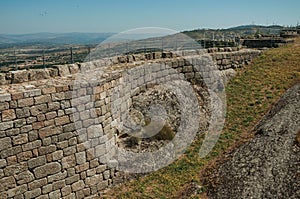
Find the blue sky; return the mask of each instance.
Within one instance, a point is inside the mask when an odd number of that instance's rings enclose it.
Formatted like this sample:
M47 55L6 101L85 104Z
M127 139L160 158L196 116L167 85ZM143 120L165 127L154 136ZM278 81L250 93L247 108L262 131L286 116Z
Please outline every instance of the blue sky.
M274 23L284 25L296 25L300 20L300 0L253 0L249 1L237 0L132 0L0 0L0 34L14 34L44 32L119 32L134 28L149 27L160 27L178 30L188 30L200 28L223 28L246 24L259 24L270 25Z

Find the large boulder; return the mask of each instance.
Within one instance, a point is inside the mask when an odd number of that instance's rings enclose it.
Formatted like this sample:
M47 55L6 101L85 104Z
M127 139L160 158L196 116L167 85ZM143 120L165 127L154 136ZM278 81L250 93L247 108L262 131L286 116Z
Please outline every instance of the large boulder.
M300 166L299 162L300 152L300 146L297 140L297 133L299 139L300 129L300 83L287 92L256 128L256 134L254 138L231 153L227 155L228 160L219 166L215 174L215 178L214 182L218 182L216 186L212 184L208 194L209 198L228 198L232 199L251 198L255 199L266 198L288 198L293 199L300 198Z

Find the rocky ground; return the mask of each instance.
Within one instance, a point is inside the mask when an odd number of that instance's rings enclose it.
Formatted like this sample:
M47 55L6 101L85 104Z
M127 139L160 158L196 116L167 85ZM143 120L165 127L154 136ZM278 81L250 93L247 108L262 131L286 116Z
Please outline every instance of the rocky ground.
M140 152L153 151L157 150L172 140L175 135L180 122L180 106L178 102L174 93L160 85L156 85L153 87L143 91L137 95L132 98L132 105L129 112L130 119L123 124L128 127L129 131L131 131L129 128L131 127L133 132L137 127L136 131L141 131L141 128L146 128L151 122L153 127L153 132L156 125L158 127L160 126L159 122L164 120L166 124L162 124L163 128L157 129L156 130L160 131L157 135L146 138L141 138L140 139L141 135L136 135L124 133L119 136L119 141L118 143L119 147L135 152ZM156 122L154 117L158 117Z
M255 199L266 198L286 198L293 199L300 198L300 108L300 83L288 90L280 100L255 129L255 137L225 157L226 161L219 165L215 171L213 177L215 184L211 186L207 193L209 198L228 198L232 199L251 198Z
M128 128L130 133L119 132L118 140L118 146L125 149L136 153L140 153L158 150L172 140L176 134L181 121L181 106L175 93L171 90L166 88L162 85L155 85L142 91L137 95L132 97L132 105L129 111L130 120L126 121L124 125L128 127L132 126L132 129ZM203 105L207 103L207 92L198 85L193 85L193 87L199 102L202 119L200 123L200 131L206 128L208 122L206 118L208 113L207 107ZM137 132L140 132L142 127L146 131L150 132L153 131L153 135L146 138L137 138L141 135L135 135L130 132L135 130L136 126L141 127L136 129ZM165 124L159 124L163 119Z

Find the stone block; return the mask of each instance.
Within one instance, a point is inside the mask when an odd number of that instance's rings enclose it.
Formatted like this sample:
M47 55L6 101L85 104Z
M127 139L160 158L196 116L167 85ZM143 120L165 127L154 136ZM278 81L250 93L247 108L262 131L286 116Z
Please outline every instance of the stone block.
M22 150L21 146L17 146L9 148L8 148L1 151L0 156L1 154L1 158L4 158L15 155L21 152L22 152Z
M18 71L14 71L10 72L12 73L12 82L13 84L18 83L28 82L29 74L29 72L25 70L20 70Z
M39 130L39 136L42 140L43 139L47 137L59 134L62 132L62 127L48 126L46 127L45 127Z
M69 70L71 74L75 74L79 72L79 66L76 64L70 64L69 66Z
M30 150L35 149L41 146L41 142L42 144L41 140L35 140L35 141L27 143L27 144L22 145L22 149L23 151L27 151Z
M12 198L18 195L20 195L26 192L27 190L27 186L28 185L24 184L23 185L15 187L16 188L10 189L5 193L7 193L7 197L10 198Z
M49 195L49 199L56 199L61 198L61 195L60 190L55 190L57 191L50 192Z
M64 100L59 103L61 103L61 107L62 109L66 109L70 108L71 104L70 106L70 101L66 100Z
M104 189L108 187L108 180L104 181L102 181L97 184L97 187L98 191L104 190Z
M52 186L53 184L53 190L56 190L61 189L66 186L65 181L63 180L58 180L60 181L53 182Z
M44 87L46 88L42 88L42 93L43 95L48 94L55 93L56 92L56 88L54 87Z
M5 159L0 159L0 169L8 165L7 164L7 163Z
M103 136L103 131L102 126L100 123L99 125L95 125L88 127L87 131L88 139L96 138L99 137Z
M0 125L0 131L4 131L13 127L13 122L11 121L7 122L1 122Z
M46 164L36 168L33 170L36 178L42 178L48 176L46 175L51 175L57 173L61 170L61 165L57 162L52 162L47 164Z
M14 136L12 141L14 145L20 145L28 142L28 134L20 134L16 136Z
M31 124L37 121L37 118L35 117L30 117L26 118L26 120L27 124Z
M28 161L28 168L30 169L35 168L42 165L46 164L46 160L45 156L39 156L39 157L31 159Z
M62 171L64 172L60 172L53 175L51 175L47 177L48 181L48 184L53 182L62 180L66 178L68 174L67 171Z
M60 117L65 115L64 112L64 110L58 110L57 112L57 116Z
M96 172L99 173L100 173L104 172L107 168L107 166L103 164L101 165L100 165L96 168Z
M76 152L76 146L70 146L68 147L64 149L63 150L64 152L64 156L69 155L75 154Z
M21 109L16 109L16 114L17 118L26 118L30 116L30 108L29 107L25 107Z
M18 154L17 155L18 162L21 162L26 161L32 158L33 156L32 152L30 151L26 151Z
M34 102L36 105L38 104L47 103L45 102L50 102L51 100L51 96L49 95L40 95L42 96L38 96L34 97Z
M94 159L90 161L90 168L94 168L98 166L99 166L99 162L98 159ZM90 155L91 156L93 157L89 159L95 158L94 157L94 155ZM87 151L87 155L88 154L92 152ZM92 151L94 151L93 149ZM89 154L88 156L89 158Z
M71 185L73 193L74 192L75 192L84 188L85 186L84 181L83 180L79 180L79 181L74 183Z
M20 133L26 133L32 130L32 125L24 125L26 126L22 126L20 129Z
M61 116L63 117L55 118L55 122L56 126L61 126L65 124L68 124L70 121L69 116Z
M16 183L14 178L13 176L9 176L9 177L0 178L0 192L5 191L12 188L16 187Z
M7 149L11 147L12 147L12 145L11 138L7 137L3 138L0 138L0 151L5 150L3 149Z
M81 152L75 154L76 162L78 164L84 164L86 161L86 155L85 151Z
M63 151L62 150L58 150L52 153L52 157L53 161L59 160L63 158Z
M53 152L57 149L56 145L51 145L47 146L43 146L38 148L39 155L45 155Z
M68 140L75 136L76 135L72 132L65 132L67 133L62 133L58 135L58 141L61 142L61 141Z
M80 177L79 174L75 174L75 175L69 177L65 179L66 184L69 185L74 183L78 181L79 181Z
M28 183L28 189L31 190L32 190L43 187L44 186L47 184L47 178L43 178L41 179L35 180L32 182Z
M89 169L89 164L87 161L86 163L79 165L76 166L75 169L77 173L81 173L81 175L85 174L84 175L85 177L84 178L82 177L80 178L83 179L87 176L85 175L87 174L81 172L85 171Z
M39 80L46 79L50 78L50 74L49 70L41 69L33 69L35 70L30 70L29 73L29 80L31 81L35 81Z
M7 102L0 102L0 111L2 111L8 109L9 109L9 103Z
M46 104L40 104L38 105L32 106L30 109L30 111L32 116L36 116L40 114L46 113L48 110L48 108Z
M84 96L72 99L72 103L71 101L72 106L76 106L80 105L85 104L91 101L91 96L89 95L85 95L87 96Z
M66 140L67 141L58 142L57 145L56 143L57 149L64 149L68 147L68 141Z
M72 132L76 130L76 127L74 123L70 123L72 124L67 124L63 126L63 132Z
M7 162L7 165L16 165L17 163L17 156L15 155L13 156L11 156L6 158Z
M49 196L47 195L41 195L36 198L37 199L49 199Z
M107 150L106 149L106 145L104 144L100 144L102 145L97 145L95 148L95 156L98 157L99 157L105 154Z
M45 194L46 194L52 191L52 184L48 184L42 187L42 193Z
M68 185L64 187L61 189L61 192L62 196L66 196L70 194L71 194L72 190L70 185Z
M7 193L5 192L0 192L0 198L4 198L2 199L7 198ZM2 81L0 84L3 83Z
M56 111L53 111L45 114L47 120L49 120L54 119L57 115Z
M61 77L65 76L70 75L70 71L68 65L55 65L57 66L53 66L58 69L59 76L63 76Z
M76 160L74 155L70 155L65 157L62 159L62 166L65 170L65 168L70 168L75 166L76 164Z
M9 109L7 110L3 110L2 113L2 119L3 123L4 121L8 121L12 120L16 118L15 110L13 109Z
M117 160L110 160L109 162L108 160L107 166L110 168L117 168L119 163L118 162Z
M7 75L4 73L0 73L0 85L4 85L7 84L5 76Z
M25 98L30 98L41 95L41 90L39 89L34 89L26 91L23 93Z
M67 85L57 85L56 88L56 93L65 92L63 91L68 91L69 90L69 86Z
M32 131L31 130L28 134L29 143L30 142L31 142L38 139L38 134L36 130Z
M45 126L43 121L39 121L41 122L34 122L32 125L32 129L36 130L41 129Z
M90 169L86 171L87 176L91 177L89 176L95 176L96 174L96 169L94 168L92 169Z
M51 95L52 101L58 101L65 100L66 99L65 94L64 92L59 92L61 93L52 93Z
M41 195L41 190L42 189L38 188L30 191L28 191L24 193L25 199L28 199L35 198Z
M16 93L12 93L11 96L12 100L15 100L24 98L24 94L22 92L18 92Z
M17 184L19 184L19 185L31 182L34 180L34 176L31 172L27 170L27 171L22 172L17 175L16 176Z
M12 176L16 174L20 173L27 170L27 166L25 162L21 162L23 163L15 163L12 165L8 166L3 169L5 176ZM13 158L15 158L14 156ZM9 160L8 161L9 163Z
M18 103L18 107L22 108L23 107L28 107L34 105L34 101L33 98L25 98L17 100Z
M110 178L110 172L111 171L107 170L103 172L103 176L104 180L106 180Z

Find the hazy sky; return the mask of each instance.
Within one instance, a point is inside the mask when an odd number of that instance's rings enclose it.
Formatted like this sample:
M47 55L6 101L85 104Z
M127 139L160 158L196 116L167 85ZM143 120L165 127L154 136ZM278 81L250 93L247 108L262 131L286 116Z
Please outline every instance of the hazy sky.
M149 27L159 27L168 28L176 30L187 30L201 28L223 28L246 24L259 24L270 25L274 23L284 25L296 25L300 20L300 0L252 0L248 1L240 0L0 0L0 33L14 33L12 34L43 32L119 32L134 28Z

